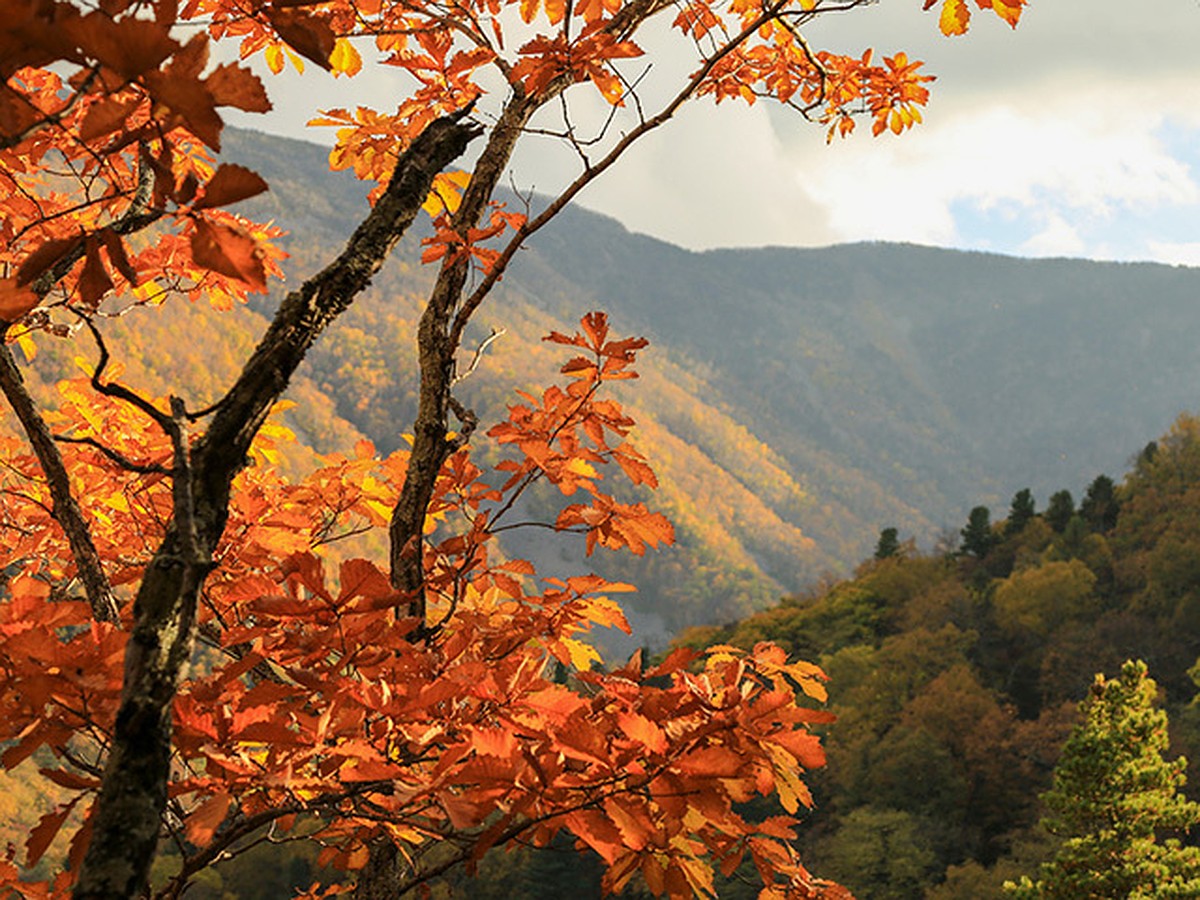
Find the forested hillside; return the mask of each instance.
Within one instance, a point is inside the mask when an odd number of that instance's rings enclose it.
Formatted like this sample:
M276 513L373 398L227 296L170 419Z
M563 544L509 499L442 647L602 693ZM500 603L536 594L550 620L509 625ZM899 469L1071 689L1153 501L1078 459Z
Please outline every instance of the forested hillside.
M1120 486L1101 476L1077 497L1064 490L1040 499L1019 491L1007 509L977 508L963 525L957 550L925 554L902 542L881 541L877 555L860 566L854 578L787 599L770 610L723 629L696 629L683 638L688 642L723 640L745 646L769 639L821 664L830 677L831 708L840 718L828 731L829 764L816 791L820 810L804 840L809 859L867 900L925 897L934 900L1000 896L1001 882L1031 872L1054 848L1037 824L1056 758L1096 672L1117 676L1125 659L1144 659L1162 690L1172 726L1170 756L1187 755L1191 796L1200 796L1200 708L1195 703L1200 677L1200 419L1182 416L1166 436L1147 445Z
M623 393L639 424L637 439L652 449L664 483L654 500L677 524L678 546L634 563L597 556L588 565L641 586L633 610L645 638L659 644L682 626L737 618L804 587L826 572L845 574L869 551L880 528L892 523L926 548L974 502L998 503L1024 485L1043 495L1060 485L1081 486L1102 471L1119 471L1143 443L1196 401L1200 362L1193 349L1200 341L1200 272L1161 266L1025 260L899 245L691 252L627 231L612 220L574 208L531 242L485 309L474 342L504 328L461 390L486 423L498 420L515 386L543 383L557 362L537 342L550 329L566 329L586 309L606 309L623 332L650 336L641 381ZM419 262L419 235L409 238L360 303L318 344L291 391L298 405L286 414L304 449L344 449L364 435L385 451L401 445L400 423L412 420L415 378L397 361L410 359L415 313L432 276ZM351 177L329 172L323 148L249 132L229 132L227 153L265 175L272 192L243 206L289 231L285 269L294 279L325 259L358 215L363 187ZM151 316L134 309L119 357L154 391L180 383L222 386L277 302L275 296L205 321L205 341L188 341L192 311L174 302ZM74 368L73 356L91 353L82 343L46 341L30 377L48 384ZM556 551L538 538L510 549L552 568Z
M1144 440L1193 404L1200 366L1192 349L1200 340L1200 272L1159 266L1021 260L908 246L859 245L813 251L773 249L693 253L626 231L613 220L571 209L521 256L483 320L510 333L493 344L463 390L486 421L498 419L513 383L539 384L554 364L535 339L592 308L606 308L624 331L651 337L641 383L625 394L665 477L657 500L676 522L680 546L619 574L643 588L636 607L663 620L641 619L650 634L745 614L863 557L882 524L893 523L924 543L964 514L968 497L995 503L1026 483L1039 492L1119 469ZM411 419L414 378L395 368L411 346L415 312L431 275L418 263L414 237L365 298L318 346L292 391L299 404L288 415L303 443L322 451L345 447L364 434L385 451L400 445L400 423ZM324 259L357 214L361 186L328 170L324 150L315 146L247 132L230 132L228 152L265 175L273 190L245 207L288 230L286 270L296 276ZM205 326L213 336L200 346L187 341L189 311L174 303L155 316L139 315L121 357L139 359L152 386L165 387L182 375L218 386L261 327L269 300ZM82 348L47 348L60 366L39 362L36 376L51 384ZM169 361L146 349L171 346Z

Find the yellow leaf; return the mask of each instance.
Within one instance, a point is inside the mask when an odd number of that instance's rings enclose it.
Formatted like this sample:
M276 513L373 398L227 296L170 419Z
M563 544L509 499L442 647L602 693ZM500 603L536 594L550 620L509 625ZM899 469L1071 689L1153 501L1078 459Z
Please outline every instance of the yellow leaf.
M149 305L159 305L164 301L167 295L165 290L153 280L148 280L132 288L131 292L136 299L141 303Z
M364 501L364 506L373 525L382 527L390 522L392 511L391 507L377 500L369 499Z
M275 74L279 74L282 70L284 66L284 60L282 52L279 45L274 44L266 47L264 54L264 58L270 70Z
M16 337L16 342L24 355L26 362L32 362L36 355L37 350L36 344L27 330Z
M965 0L946 0L941 12L939 26L943 34L950 36L956 36L966 33L970 17L970 12Z
M594 467L585 460L577 458L573 458L564 466L565 471L588 478L595 477L597 473Z
M572 666L579 671L586 672L591 670L592 663L601 661L600 655L596 649L588 643L570 638L563 638L560 643L568 652Z
M351 42L346 38L337 38L334 48L329 58L331 69L335 76L342 75L354 76L362 70L362 58Z
M763 746L771 757L773 770L776 777L776 788L781 804L788 813L796 813L801 805L811 808L812 800L810 792L800 779L796 770L794 758L784 749L770 743L764 743Z
M631 634L631 628L620 605L607 597L599 596L579 599L576 604L590 622L603 627L614 627Z
M445 212L453 214L460 205L462 192L470 181L470 173L465 171L458 170L436 174L430 192L421 208L432 217L438 216Z

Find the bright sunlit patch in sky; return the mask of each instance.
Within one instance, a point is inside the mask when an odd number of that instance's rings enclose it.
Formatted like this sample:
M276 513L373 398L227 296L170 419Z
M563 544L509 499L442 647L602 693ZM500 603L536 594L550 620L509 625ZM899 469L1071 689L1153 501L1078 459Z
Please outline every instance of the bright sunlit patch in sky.
M1200 242L1200 56L1193 47L1200 30L1200 4L1158 3L1152 16L1144 6L1117 0L1060 0L1030 6L1016 32L986 17L962 40L939 37L935 16L923 15L916 0L876 5L850 16L832 18L813 34L845 51L851 44L907 49L939 75L924 125L900 137L870 138L868 122L853 139L826 146L823 128L759 104L750 109L701 101L644 141L578 198L583 205L615 217L632 229L694 249L724 246L815 246L859 240L893 240L1025 255L1197 262ZM333 136L298 127L317 107L371 105L393 110L405 87L394 77L368 68L361 77L334 82L319 72L287 81L273 96L278 113L238 123L322 142ZM527 140L515 159L513 180L520 188L555 192L577 175L578 159L546 138ZM688 53L655 58L655 71L689 71Z
M1013 190L1012 196L998 200L986 194L962 197L948 204L956 233L952 244L966 248L1030 256L1066 256L1119 260L1152 260L1193 265L1200 261L1200 158L1200 131L1171 120L1146 135L1143 149L1131 144L1124 160L1112 153L1112 147L1100 142L1091 153L1079 151L1079 176L1074 183L1049 179L1030 190Z

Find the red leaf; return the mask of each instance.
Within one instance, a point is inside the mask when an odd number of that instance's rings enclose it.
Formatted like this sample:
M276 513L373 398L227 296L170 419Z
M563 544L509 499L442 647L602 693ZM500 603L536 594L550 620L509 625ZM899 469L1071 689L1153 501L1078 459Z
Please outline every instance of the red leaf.
M220 150L220 134L224 124L215 109L216 103L212 95L205 85L194 78L183 77L172 71L168 73L151 72L146 75L144 81L155 99L163 103L179 116L193 134L214 150Z
M109 258L114 266L131 285L137 286L139 282L138 274L132 265L127 254L121 237L110 228L106 228L98 233L107 249Z
M266 280L262 251L255 240L243 229L220 223L213 223L198 217L193 220L196 227L191 239L191 249L194 262L199 266L229 277L241 280L257 291L266 293Z
M94 308L98 307L105 294L113 288L113 282L100 256L100 242L93 236L89 236L85 243L85 262L79 277L78 286L81 298L86 306Z
M99 787L100 782L96 777L84 776L71 771L45 768L40 768L39 773L54 783L72 790L94 790Z
M141 102L141 97L130 97L119 99L109 97L100 100L89 107L81 122L79 137L82 142L90 144L98 139L122 128L132 112Z
M179 44L171 38L163 26L153 21L134 18L124 18L118 23L103 13L94 12L85 16L67 20L62 26L70 37L78 42L83 52L126 78L132 79L156 68L178 48Z
M336 43L336 37L329 25L323 18L293 11L270 10L269 14L271 23L280 37L297 52L327 70L331 70L330 58Z
M232 802L232 796L226 793L218 793L209 798L185 819L185 831L188 841L200 847L206 846L211 840L216 830L224 820Z
M38 304L39 298L37 294L29 288L18 285L16 279L10 278L0 278L0 320L9 323L14 322Z
M26 257L18 269L16 275L16 285L21 286L30 284L47 271L58 261L72 252L81 241L82 237L56 239L47 241Z
M60 807L53 811L42 816L38 825L33 828L26 843L26 849L27 853L26 866L31 868L44 854L78 801L81 797L76 797L65 805Z
M247 168L236 164L221 164L206 186L204 196L192 207L197 210L230 205L257 195L268 190L268 185L258 174Z

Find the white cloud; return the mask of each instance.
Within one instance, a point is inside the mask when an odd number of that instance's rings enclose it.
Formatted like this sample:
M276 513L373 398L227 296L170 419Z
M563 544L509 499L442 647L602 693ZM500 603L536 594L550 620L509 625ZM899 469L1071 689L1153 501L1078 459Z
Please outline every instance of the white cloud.
M1147 247L1149 260L1185 266L1200 267L1200 241L1186 242L1149 241Z
M1155 136L1162 117L1151 113L1112 122L1089 111L1088 98L1075 95L1057 105L1044 105L1028 111L1001 104L947 118L889 144L864 143L819 156L813 153L797 164L814 198L831 211L831 222L839 240L872 237L952 244L960 239L955 220L954 206L965 203L985 214L1000 208L1030 210L1048 208L1075 219L1107 219L1126 209L1198 203L1200 190L1184 163L1172 157Z
M936 15L921 13L915 0L896 0L821 21L813 34L817 43L848 51L908 49L939 76L924 125L900 138L872 139L866 134L826 147L823 129L758 105L750 109L699 102L640 144L579 198L584 205L615 216L639 231L692 247L775 244L815 245L847 240L891 239L1023 253L1066 252L1095 256L1164 254L1188 245L1200 232L1200 101L1200 57L1192 46L1200 29L1200 3L1157 0L1153 9L1121 0L1058 0L1030 5L1016 32L982 12L965 38L949 40L937 36ZM385 73L338 83L292 79L277 95L280 118L257 125L293 135L315 106L370 104L392 109L403 85ZM546 191L559 188L579 170L577 158L543 138L526 143L514 167L517 184ZM685 52L654 57L653 77L670 81L689 68ZM602 121L601 105L580 118ZM645 87L650 100L659 89L649 78ZM628 117L615 125L613 134L628 126Z
M1052 214L1043 228L1023 243L1018 249L1021 255L1044 257L1081 256L1086 249L1086 245L1075 227L1058 215Z

